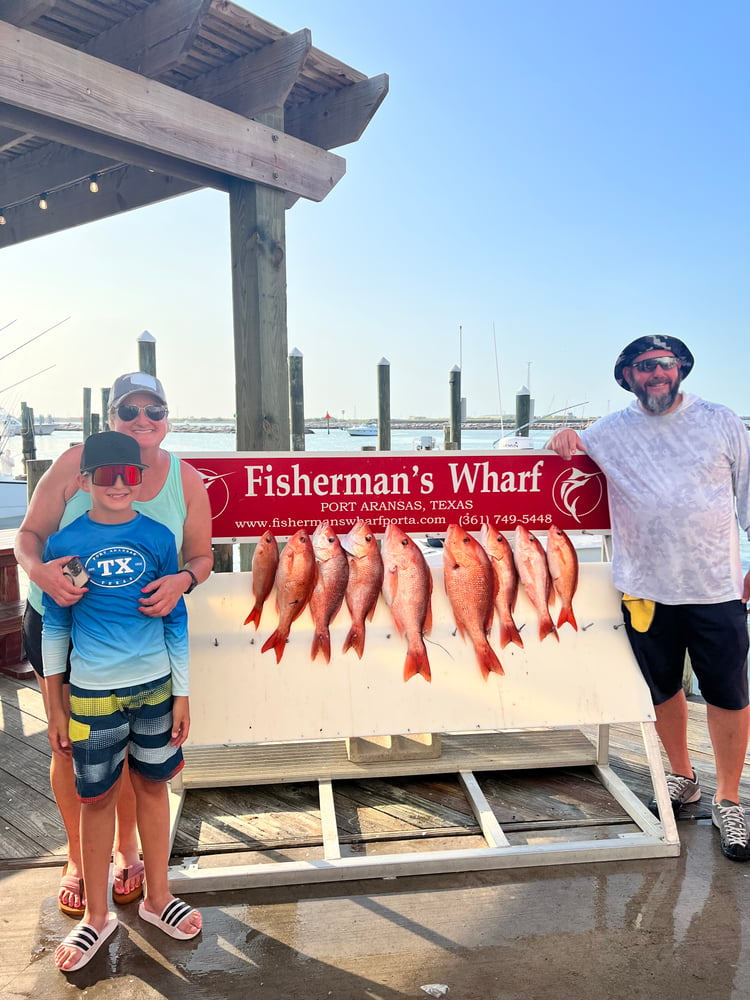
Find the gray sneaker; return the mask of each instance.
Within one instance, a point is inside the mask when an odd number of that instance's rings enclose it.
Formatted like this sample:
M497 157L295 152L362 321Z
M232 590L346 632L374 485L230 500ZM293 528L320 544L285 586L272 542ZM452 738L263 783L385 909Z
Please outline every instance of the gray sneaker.
M695 769L692 778L671 773L666 774L667 787L674 815L677 818L683 806L699 801L701 792ZM649 811L659 816L656 799L652 799L648 804Z
M719 802L712 801L712 822L720 831L722 853L729 859L742 862L750 860L750 832L748 828L744 809L740 804L724 799Z

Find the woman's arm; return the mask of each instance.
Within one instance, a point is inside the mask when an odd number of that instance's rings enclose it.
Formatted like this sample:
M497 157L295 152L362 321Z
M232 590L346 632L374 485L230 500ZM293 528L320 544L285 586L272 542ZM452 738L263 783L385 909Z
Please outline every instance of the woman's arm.
M213 565L213 553L211 543L211 512L207 492L199 473L187 463L181 461L181 475L186 508L186 515L183 529L182 564L192 572L200 584L209 578ZM173 575L164 576L145 586L140 608L141 612L151 617L162 617L170 612L192 584L192 578L188 573L179 572Z
M29 578L61 606L69 606L77 602L83 594L62 572L62 566L75 552L44 564L42 556L47 538L58 530L67 499L74 494L77 488L76 478L80 462L80 447L73 447L64 452L45 473L36 486L25 516L17 532L14 547L16 560Z

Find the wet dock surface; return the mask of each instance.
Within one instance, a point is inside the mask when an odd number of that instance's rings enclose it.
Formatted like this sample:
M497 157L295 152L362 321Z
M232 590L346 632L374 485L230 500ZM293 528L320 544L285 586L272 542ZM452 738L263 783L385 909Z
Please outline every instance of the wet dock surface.
M34 682L0 677L0 899L0 997L59 997L85 992L87 997L242 997L389 1000L396 997L521 998L746 997L750 986L750 867L725 861L707 816L714 783L702 704L691 702L691 744L705 794L680 823L681 857L392 878L197 894L188 900L204 912L204 932L193 942L175 942L138 919L136 904L117 909L122 925L88 967L66 978L54 968L53 949L74 924L55 905L65 840L48 784L49 749L40 698ZM175 863L184 855L232 864L314 856L320 842L313 785L295 784L189 790L174 844ZM476 822L453 775L339 782L335 785L342 843L351 853L408 850L411 844L470 844L478 839ZM481 775L485 791L509 835L527 838L590 836L593 827L627 829L627 818L583 768ZM612 765L641 798L649 798L650 784L637 726L611 729ZM744 782L745 802L750 800L750 772Z
M204 915L204 931L194 942L174 942L138 920L136 903L120 910L121 926L88 967L66 978L54 969L51 952L72 923L55 909L58 870L47 868L0 872L3 900L0 996L59 998L80 995L144 1000L153 997L267 998L271 1000L390 1000L444 995L448 1000L576 998L580 1000L647 998L741 998L750 991L750 950L748 946L748 871L721 858L714 834L705 821L680 823L684 851L679 858L542 868L258 890L195 897Z

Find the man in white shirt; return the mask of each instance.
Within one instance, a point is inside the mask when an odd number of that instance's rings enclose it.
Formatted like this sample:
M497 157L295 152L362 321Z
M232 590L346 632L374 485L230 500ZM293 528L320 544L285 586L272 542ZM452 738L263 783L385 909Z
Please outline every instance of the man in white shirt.
M708 727L716 762L717 794L712 806L712 820L720 831L722 852L733 861L750 861L750 835L738 792L750 731L748 699L746 602L750 599L750 572L742 578L738 526L750 535L750 448L745 424L730 409L682 391L682 382L694 366L694 357L683 342L671 336L651 335L637 338L622 351L613 370L617 383L637 396L629 407L600 419L579 435L570 428L556 432L546 445L564 458L585 450L607 476L613 543L613 582L622 593L626 632L655 704L656 728L671 766L667 781L675 817L684 805L699 800L701 792L687 747L687 703L682 687L683 660L687 651L707 706Z

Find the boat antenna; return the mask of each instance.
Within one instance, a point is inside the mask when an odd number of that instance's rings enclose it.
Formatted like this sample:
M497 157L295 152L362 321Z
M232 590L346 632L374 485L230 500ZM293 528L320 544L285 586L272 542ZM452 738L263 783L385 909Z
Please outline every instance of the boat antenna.
M542 422L548 418L569 408L567 407L563 407L558 410L549 412L540 417L534 417L533 420L521 425L515 429L517 431L525 429L535 422L537 423ZM588 401L576 404L572 404L570 408L574 408L587 405ZM493 444L493 447L497 445L501 439L497 439Z
M498 357L495 323L494 320L492 325L493 331L493 340L495 360L496 376L500 421L501 433L504 433L503 411L500 386L499 364Z
M59 321L23 343L18 346L4 355L0 356L0 361L4 360L22 348L26 346L62 324L63 323L68 321L71 317L69 316L64 319Z
M41 370L18 381L4 388L0 389L0 394L4 393L17 386L50 370L57 366L53 364L44 369Z

